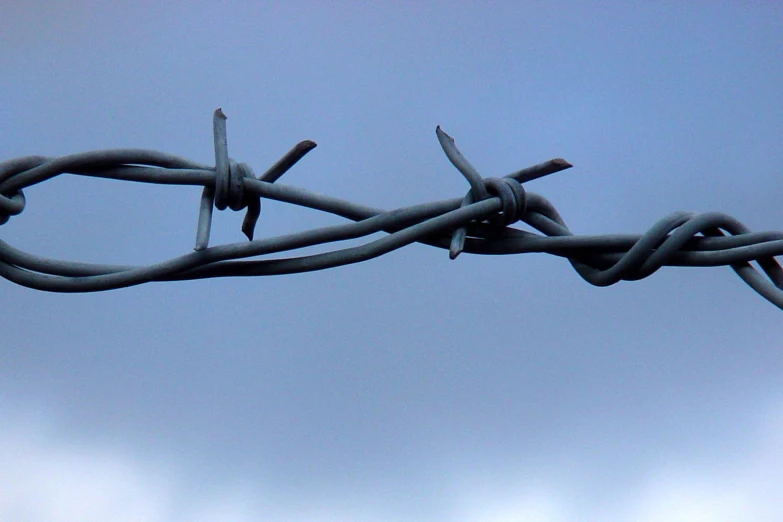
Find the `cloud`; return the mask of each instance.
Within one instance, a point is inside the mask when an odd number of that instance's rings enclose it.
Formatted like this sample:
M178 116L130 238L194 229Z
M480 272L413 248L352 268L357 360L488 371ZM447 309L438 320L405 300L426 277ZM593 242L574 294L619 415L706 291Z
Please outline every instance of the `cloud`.
M100 447L86 443L76 444L61 440L51 426L41 420L23 419L13 415L3 415L0 431L0 460L2 467L0 474L0 520L67 522L72 521L164 521L172 489L166 485L167 472L159 467L112 448Z
M193 487L194 476L187 481L174 465L163 460L134 454L130 449L72 439L57 431L55 424L44 417L16 414L0 410L0 520L43 522L116 522L135 521L164 522L239 522L263 520L308 521L392 520L401 518L384 513L382 498L373 499L379 509L372 508L366 499L342 499L328 505L299 498L294 506L274 501L271 495L258 495L270 489L244 479L218 486ZM747 446L730 448L725 461L693 465L674 462L652 466L636 490L625 489L603 506L585 504L573 493L580 477L569 477L570 484L528 475L524 480L495 476L491 481L476 477L455 482L448 496L461 500L433 518L469 522L560 522L592 520L634 522L718 522L783 520L783 500L778 493L783 482L783 401L778 401L764 410ZM194 477L199 480L209 483L208 477Z
M669 466L654 473L637 498L636 507L629 520L641 522L702 522L778 521L783 519L783 499L780 494L783 477L783 403L778 402L766 410L762 420L757 428L754 443L750 448L733 448L735 455L724 454L726 460L738 460L739 464L721 469L720 465L709 466L710 470L685 468L680 466Z

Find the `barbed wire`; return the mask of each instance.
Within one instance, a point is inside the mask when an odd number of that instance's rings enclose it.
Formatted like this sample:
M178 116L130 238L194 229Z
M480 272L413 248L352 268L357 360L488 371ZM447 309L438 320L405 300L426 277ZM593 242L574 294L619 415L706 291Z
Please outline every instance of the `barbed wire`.
M471 186L465 197L432 202L386 211L275 182L317 145L310 140L299 143L258 178L249 165L228 159L226 117L219 108L213 118L216 163L214 167L157 151L137 149L100 150L60 157L27 156L0 163L0 226L26 208L24 189L62 174L69 174L157 184L203 186L194 252L148 266L125 266L83 263L49 259L23 252L0 240L0 276L25 287L52 292L94 292L121 288L156 281L174 281L219 277L279 275L320 270L369 260L415 242L449 250L451 260L463 252L492 255L544 253L566 258L582 279L599 287L646 278L664 266L712 267L729 265L745 283L770 302L783 310L783 271L774 256L783 255L783 232L753 232L731 216L716 212L701 213L675 212L661 219L644 234L573 235L553 205L545 197L526 191L522 184L573 167L565 159L555 159L496 178L483 178L458 150L453 139L438 127L435 134L449 160L467 180ZM354 222L257 240L253 232L261 210L261 197L335 214ZM242 229L250 241L208 247L213 208L247 211ZM385 236L362 245L283 259L246 259L366 236L385 231ZM510 227L521 220L542 234ZM750 263L757 262L761 272Z

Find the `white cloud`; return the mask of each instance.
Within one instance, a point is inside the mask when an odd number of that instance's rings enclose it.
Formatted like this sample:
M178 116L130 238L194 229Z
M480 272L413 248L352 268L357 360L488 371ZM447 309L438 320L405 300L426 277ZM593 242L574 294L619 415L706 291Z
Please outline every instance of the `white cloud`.
M483 505L476 505L466 511L464 521L469 522L565 522L569 520L566 510L566 503L555 495L547 492L540 491L535 493L520 494L517 498L495 499ZM524 487L519 489L524 492Z
M524 478L506 477L490 480L480 478L466 481L458 487L463 504L459 520L469 522L689 522L778 522L783 519L783 402L778 399L761 412L759 425L748 427L750 444L744 447L732 447L726 455L714 452L716 462L699 464L676 462L660 463L650 467L646 478L637 489L625 488L606 504L591 506L573 493L584 488L580 478L562 474L556 479L540 477L528 470ZM552 463L551 469L559 467Z
M766 411L761 424L756 430L757 435L754 446L750 448L733 448L741 455L745 455L735 467L716 472L671 467L655 472L639 496L636 510L628 520L640 522L742 522L750 520L757 522L770 522L783 520L783 418L783 403L779 402Z
M77 521L163 521L166 513L166 504L172 492L166 485L166 470L156 468L115 450L87 445L75 445L59 441L49 425L43 422L3 415L0 431L0 520L64 522Z
M52 424L6 413L0 415L0 520L31 522L123 522L127 521L172 522L239 522L263 520L388 520L381 512L361 507L363 499L345 499L345 505L319 506L304 499L296 506L276 505L271 498L257 498L258 485L238 482L201 494L187 494L181 477L169 466L154 459L140 457L122 449L63 440ZM783 401L768 409L756 431L753 446L735 449L731 467L670 465L650 470L647 481L635 491L621 493L609 509L596 507L590 515L576 511L574 499L561 492L573 489L573 484L550 483L530 475L524 480L506 479L498 489L492 486L499 480L462 482L456 496L460 501L443 519L470 522L560 522L592 520L634 522L729 522L740 521L769 522L783 520L783 498L780 493L783 482Z

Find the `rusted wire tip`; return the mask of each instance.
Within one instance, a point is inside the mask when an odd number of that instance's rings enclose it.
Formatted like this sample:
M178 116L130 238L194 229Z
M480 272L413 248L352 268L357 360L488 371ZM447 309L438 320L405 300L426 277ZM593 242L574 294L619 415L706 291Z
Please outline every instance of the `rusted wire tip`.
M287 153L263 174L257 179L267 182L272 183L277 180L300 160L309 152L317 146L316 142L309 140L305 140L298 143Z
M303 153L309 152L311 150L317 146L317 143L311 140L303 140L296 145L295 148L303 151Z
M451 136L441 129L440 125L436 125L436 135L445 137L453 142L454 140Z

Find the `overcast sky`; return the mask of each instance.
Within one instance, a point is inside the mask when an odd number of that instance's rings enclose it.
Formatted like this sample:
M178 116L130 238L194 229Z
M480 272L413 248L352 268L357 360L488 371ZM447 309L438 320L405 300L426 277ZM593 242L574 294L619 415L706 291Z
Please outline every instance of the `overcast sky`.
M563 259L542 255L448 257L447 251L414 245L366 263L301 275L150 284L97 294L50 294L0 282L0 520L29 522L396 521L515 522L783 521L783 323L780 311L750 290L729 268L664 268L646 280L597 289L584 282ZM469 186L444 156L433 131L441 124L483 176L496 176L559 156L576 167L525 186L553 201L574 233L642 233L663 216L676 210L728 212L755 231L783 230L783 7L775 2L566 2L296 3L8 2L0 2L0 160L32 154L54 156L107 148L132 147L156 149L213 164L212 111L221 106L227 115L229 154L262 172L301 139L314 139L319 145L280 182L386 209L464 195ZM33 254L76 261L145 265L188 253L194 244L200 190L65 176L26 189L27 208L0 228L2 240ZM343 222L340 218L266 201L255 235L261 238ZM215 212L211 244L240 242L242 213Z

